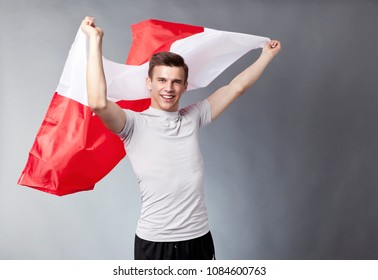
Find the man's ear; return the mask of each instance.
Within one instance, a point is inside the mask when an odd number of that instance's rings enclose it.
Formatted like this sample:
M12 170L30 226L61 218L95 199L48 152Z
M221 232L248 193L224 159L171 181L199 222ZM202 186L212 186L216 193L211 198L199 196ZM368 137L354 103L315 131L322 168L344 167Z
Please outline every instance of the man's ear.
M153 90L152 89L151 82L152 82L149 76L148 78L147 76L146 80L146 84L149 91Z

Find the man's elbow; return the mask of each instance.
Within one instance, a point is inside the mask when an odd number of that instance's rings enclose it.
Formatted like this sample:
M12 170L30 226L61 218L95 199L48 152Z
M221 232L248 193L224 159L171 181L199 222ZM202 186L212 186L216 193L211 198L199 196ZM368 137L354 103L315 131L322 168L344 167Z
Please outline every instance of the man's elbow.
M242 95L248 88L248 87L241 85L243 84L237 83L232 83L228 86L230 86L230 92L231 92L236 96L234 97L238 97Z
M91 110L96 114L97 114L102 111L104 111L107 107L107 100L90 100L89 98L88 103L88 105Z

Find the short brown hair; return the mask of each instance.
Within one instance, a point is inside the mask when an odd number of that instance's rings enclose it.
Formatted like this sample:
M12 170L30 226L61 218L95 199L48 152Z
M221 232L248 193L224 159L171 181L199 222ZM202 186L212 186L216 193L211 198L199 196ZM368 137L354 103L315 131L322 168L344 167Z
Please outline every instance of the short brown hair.
M188 76L188 71L189 73L188 67L185 62L182 56L172 52L160 52L151 56L150 60L149 61L149 66L148 75L151 80L152 78L153 70L155 66L159 66L164 65L162 66L177 67L181 67L184 69L185 77L185 81L183 82L187 82Z

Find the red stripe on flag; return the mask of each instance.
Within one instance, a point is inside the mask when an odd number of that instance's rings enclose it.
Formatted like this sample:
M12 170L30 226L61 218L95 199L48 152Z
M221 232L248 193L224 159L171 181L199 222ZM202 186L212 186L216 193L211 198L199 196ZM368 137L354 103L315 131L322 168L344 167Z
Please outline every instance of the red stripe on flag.
M172 44L176 41L193 35L199 33L204 32L204 27L163 21L159 20L150 19L138 23L131 26L133 41L126 64L133 65L140 65L148 61L152 54L163 51L169 51Z
M145 98L147 99L131 100L121 100L117 102L116 102L121 108L125 109L129 109L133 111L140 112L145 110L148 109L151 103L151 99L149 98Z
M95 184L111 171L126 154L123 144L119 137L108 130L97 116L93 115L89 107L68 98L55 93L29 154L27 163L19 179L18 184L31 187L39 190L58 195L63 195L86 190L92 190ZM141 99L143 100L123 101L118 102L121 107L139 111L145 110L150 105L150 99Z

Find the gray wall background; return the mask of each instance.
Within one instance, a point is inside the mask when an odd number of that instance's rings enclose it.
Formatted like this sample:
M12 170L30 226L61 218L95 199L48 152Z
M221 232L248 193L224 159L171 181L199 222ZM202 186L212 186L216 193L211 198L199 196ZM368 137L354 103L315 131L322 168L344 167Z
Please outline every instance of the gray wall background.
M281 40L283 49L254 87L238 100L212 125L202 131L201 142L206 169L206 196L211 228L215 240L217 259L378 259L378 153L378 95L378 57L377 52L378 2L373 0L338 1L206 0L176 1L172 0L104 1L67 0L63 1L22 0L14 1L0 0L0 134L0 259L132 259L134 234L140 208L137 183L128 161L124 159L93 191L62 197L57 197L15 184L27 160L27 156L59 80L71 44L84 15L92 15L104 30L104 55L113 61L124 62L131 43L130 24L149 18L187 23L217 29L261 35ZM182 106L207 97L211 92L229 81L258 57L260 51L253 51L229 68L207 88L187 94L183 99Z

